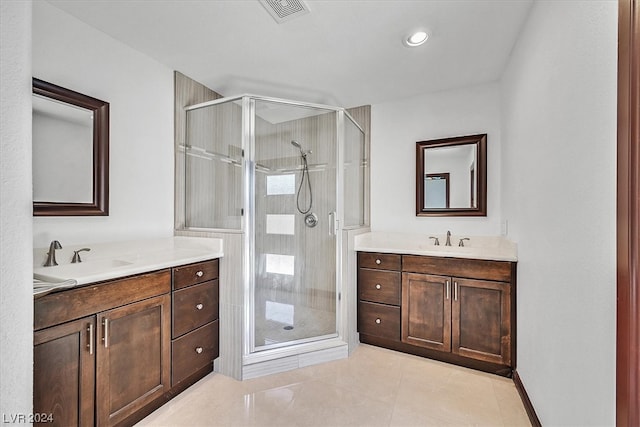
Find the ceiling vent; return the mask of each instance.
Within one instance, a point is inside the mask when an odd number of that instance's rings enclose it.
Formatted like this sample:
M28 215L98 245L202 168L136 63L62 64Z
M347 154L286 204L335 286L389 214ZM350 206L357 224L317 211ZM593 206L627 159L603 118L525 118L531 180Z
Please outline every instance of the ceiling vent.
M260 0L260 1L264 7L277 23L282 23L309 13L309 7L301 0Z

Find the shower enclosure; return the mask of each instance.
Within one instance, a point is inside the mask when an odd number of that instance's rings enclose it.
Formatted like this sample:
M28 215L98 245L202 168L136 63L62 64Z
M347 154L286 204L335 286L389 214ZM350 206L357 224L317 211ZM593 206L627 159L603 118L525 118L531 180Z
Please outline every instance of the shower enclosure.
M248 95L215 100L186 108L186 134L184 147L184 226L185 230L204 230L242 235L242 265L237 286L242 286L242 326L240 331L225 332L242 335L242 366L248 365L344 344L342 333L342 230L364 226L364 197L366 160L363 130L343 108ZM226 328L222 310L221 329ZM221 294L225 286L235 285L221 283Z

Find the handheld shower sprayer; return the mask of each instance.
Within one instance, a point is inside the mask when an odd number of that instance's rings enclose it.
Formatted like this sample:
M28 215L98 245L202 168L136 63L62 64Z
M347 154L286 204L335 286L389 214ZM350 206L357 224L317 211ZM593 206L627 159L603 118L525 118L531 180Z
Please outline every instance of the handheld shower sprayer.
M307 160L307 155L313 152L310 150L305 152L300 144L296 140L291 140L291 145L299 149L302 162L302 175L298 189L296 199L296 206L298 211L303 214L308 214L311 210L313 201L313 197L311 185ZM300 206L300 196L302 188L306 179L309 193L309 200L308 209L305 205L302 209Z
M293 140L291 142L292 145L300 150L300 153L303 158L306 158L307 155L312 153L312 151L311 150L307 151L304 151L302 147L297 141Z

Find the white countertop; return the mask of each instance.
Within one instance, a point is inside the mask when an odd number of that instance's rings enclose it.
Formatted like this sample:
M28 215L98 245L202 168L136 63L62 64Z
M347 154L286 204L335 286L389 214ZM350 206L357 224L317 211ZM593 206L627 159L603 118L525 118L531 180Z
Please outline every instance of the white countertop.
M368 232L355 237L355 251L421 255L460 258L506 261L517 261L517 244L499 236L464 236L452 235L450 239L452 246L445 246L446 235L428 235L384 232ZM464 237L469 237L470 240L464 240L464 247L458 247L459 240ZM440 245L435 247L433 239L429 239L430 236L438 237Z
M218 258L223 256L222 239L210 238L177 236L165 238L95 244L65 246L63 241L63 248L56 251L56 258L59 266L43 267L48 248L42 248L34 249L34 278L48 282L61 282L72 279L80 285L118 278L186 264ZM74 251L86 247L92 250L80 252L82 263L71 263Z

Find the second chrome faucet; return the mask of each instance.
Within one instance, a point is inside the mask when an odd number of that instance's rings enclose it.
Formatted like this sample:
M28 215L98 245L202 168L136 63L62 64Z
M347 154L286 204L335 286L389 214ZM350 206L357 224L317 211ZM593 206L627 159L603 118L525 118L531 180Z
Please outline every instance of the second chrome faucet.
M451 232L448 230L446 234L446 240L444 246L452 246L451 241ZM439 246L440 244L439 238L434 236L430 236L429 239L433 239L434 241L434 246ZM466 238L460 238L460 240L458 246L460 247L464 247L464 240L468 241L471 239L464 237Z
M48 267L53 266L57 266L58 264L56 259L56 255L55 251L62 248L62 246L58 240L53 240L50 244L49 251L48 251L46 260L43 266ZM84 248L77 250L73 251L73 257L70 263L79 263L83 261L80 256L80 252L86 251L90 251L90 248Z

